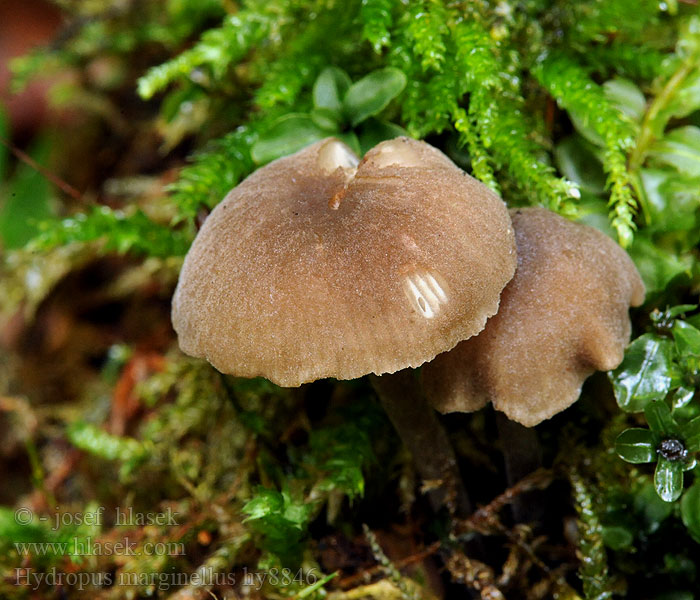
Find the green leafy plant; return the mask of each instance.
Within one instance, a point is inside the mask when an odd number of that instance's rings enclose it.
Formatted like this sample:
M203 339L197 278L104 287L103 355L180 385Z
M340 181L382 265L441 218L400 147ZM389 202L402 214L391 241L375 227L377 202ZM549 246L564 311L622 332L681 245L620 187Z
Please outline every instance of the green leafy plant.
M280 491L264 487L260 487L242 509L247 521L263 536L264 548L283 564L298 564L301 558L309 524L318 514L325 504L330 521L336 518L340 503L346 498L350 501L363 495L365 483L364 471L374 460L371 434L382 422L374 405L364 404L342 413L355 417L339 425L319 428L311 432L308 447L294 452L292 463L297 466L296 477L286 479Z
M322 71L313 86L313 110L309 113L289 113L275 120L265 132L261 133L251 150L252 157L257 164L264 164L282 156L293 153L309 144L329 136L335 136L344 141L357 153L362 154L380 141L407 134L401 127L370 118L382 112L387 106L406 86L406 76L399 70L391 67L374 71L353 83L345 71L336 67L328 67ZM356 134L354 129L361 125Z
M683 489L683 472L693 468L695 464L694 454L700 450L700 407L693 401L700 364L700 331L680 316L695 309L696 305L681 305L651 314L657 331L642 335L631 344L622 363L610 376L620 408L629 413L644 412L649 429L634 428L623 431L616 440L616 451L626 462L637 463L656 462L655 484L659 497L671 503L679 498Z
M692 179L693 125L687 125L662 140L666 122L693 112L697 50L697 18L682 19L675 55L661 62L657 48L640 56L648 59L641 71L654 80L656 95L647 112L638 110L641 93L614 81L601 88L591 77L595 69L606 70L620 58L631 67L630 53L645 48L642 23L653 22L673 40L675 23L661 21L657 4L645 3L643 10L620 0L609 10L582 11L562 6L555 23L535 19L544 8L529 2L518 17L508 11L499 16L473 5L468 20L453 6L433 1L411 3L410 11L402 11L397 1L376 1L324 6L303 29L296 28L294 9L250 0L235 14L226 15L219 26L206 29L191 47L148 71L139 81L139 93L146 99L169 90L161 103L166 135L171 141L207 128L206 124L223 116L242 128L215 138L171 187L178 211L174 222L193 221L202 205L210 207L255 167L327 135L337 135L358 151L405 131L417 137L450 130L467 152L475 174L495 190L506 182L515 198L572 214L580 196L579 183L557 176L546 156L550 134L539 119L528 116L530 104L546 91L566 110L574 123L600 146L599 157L607 177L607 188L597 192L608 203L612 227L623 245L632 244L640 205L643 219L651 219L643 172L646 161L677 165L681 151L684 176ZM173 2L157 19L158 27L114 47L124 54L154 40L176 45L199 20L217 15L215 2L198 10ZM76 61L93 52L96 35L116 26L109 16L84 33L91 42L69 40L66 51L52 54L52 58ZM355 47L365 39L374 53L362 53L366 67L357 69ZM394 99L391 125L374 118ZM631 250L641 255L660 251L643 240ZM260 109L243 118L239 110L250 100ZM163 18L177 24L169 37L164 35ZM602 31L615 32L615 44L605 45ZM240 100L234 105L222 102L221 95ZM616 19L629 11L635 18ZM362 26L353 27L353 14ZM531 83L541 86L533 95ZM36 71L16 66L23 73ZM345 70L357 78L353 84Z
M121 472L123 476L127 476L136 467L146 459L150 449L149 444L143 443L135 439L112 435L101 429L90 424L82 422L74 422L67 431L67 436L70 442L76 447L91 453L106 460L118 460L121 464Z
M313 507L302 499L294 500L288 491L279 492L262 487L257 489L254 497L241 509L247 516L244 522L252 522L253 527L264 536L266 548L280 558L284 564L298 564L301 558L301 543L311 516Z
M648 543L649 538L658 532L667 520L672 516L674 509L674 504L663 500L659 497L653 482L638 482L628 492L622 493L618 490L606 503L605 513L601 517L603 541L607 547L614 551L634 551L635 545L641 541Z
M615 447L616 451L623 460L634 464L656 462L656 469L654 477L655 488L660 498L668 502L673 502L681 496L683 489L683 472L695 468L696 461L693 455L700 450L700 418L694 419L680 426L674 419L668 406L662 401L649 402L644 411L650 429L635 428L626 430L617 437Z
M43 517L51 517L52 495L72 510L85 510L94 499L111 506L171 506L181 513L182 525L169 531L147 528L133 532L143 540L185 543L186 557L89 557L89 569L111 573L239 575L241 569L293 563L316 567L341 555L337 597L387 597L410 578L425 598L436 595L419 569L423 560L443 561L457 585L474 589L481 580L506 597L553 596L563 572L579 571L581 597L606 598L625 588L629 597L691 600L697 595L700 489L698 473L700 322L694 304L700 284L700 18L695 0L550 0L471 2L375 0L180 0L121 2L93 0L58 3L65 12L64 27L52 44L11 61L17 90L39 75L58 75L51 97L70 109L66 120L27 153L81 191L68 195L0 146L0 418L4 504L34 501ZM633 339L619 368L609 375L618 406L599 401L610 391L595 380L587 383L564 437L557 419L538 427L547 460L572 465L570 486L557 486L543 499L548 515L535 537L496 513L522 490L517 485L502 496L505 479L489 410L456 420L451 430L464 474L478 482L476 529L501 536L510 553L504 566L494 555L455 566L460 543L427 508L410 467L363 383L330 382L289 392L260 379L246 381L220 375L204 361L183 359L170 328L168 300L183 258L201 222L229 191L259 166L326 136L338 136L360 154L383 139L405 134L428 141L503 197L509 206L542 205L599 228L625 245L647 285L646 303L632 313ZM84 571L73 557L21 557L11 551L10 538L52 542L60 539L37 522L18 532L9 507L0 510L0 597L21 597L15 570L48 566ZM395 568L390 579L365 585L364 575L376 572L361 558L395 547L414 553ZM322 597L329 576L305 587L297 584L260 591L272 597ZM14 396L28 398L27 439L16 440ZM162 592L150 581L129 589L133 596L151 597ZM230 589L185 587L181 595L226 595ZM377 537L362 541L362 523L370 520ZM96 598L119 593L108 587L89 591ZM55 591L44 588L24 594L50 598ZM125 419L123 429L110 429L113 414ZM577 509L578 533L565 526ZM121 534L107 525L101 534L110 539ZM27 452L32 472L23 473Z
M53 248L75 243L103 242L103 251L109 252L143 254L159 257L184 256L191 242L191 234L154 223L140 210L133 211L129 214L103 206L86 213L80 213L73 217L58 221L43 221L39 228L43 231L27 244L27 249L34 252L45 252Z

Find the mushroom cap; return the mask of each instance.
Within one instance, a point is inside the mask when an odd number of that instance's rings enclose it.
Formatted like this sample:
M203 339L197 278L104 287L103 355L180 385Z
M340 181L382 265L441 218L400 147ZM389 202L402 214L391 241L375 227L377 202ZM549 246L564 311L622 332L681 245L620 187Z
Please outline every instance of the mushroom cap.
M441 412L468 412L478 410L489 402L512 419L526 426L533 426L565 409L578 399L583 381L596 370L610 370L619 365L630 336L629 306L639 306L644 300L644 285L631 259L615 242L594 228L571 222L543 208L524 208L511 211L518 253L518 265L515 276L502 293L500 309L479 335L457 345L455 349L439 356L422 370L423 384L429 402Z
M263 376L280 385L291 387L325 377L345 379L415 367L480 331L489 317L497 311L500 293L515 271L516 262L514 233L505 205L497 195L454 165L443 153L425 143L402 137L378 144L359 162L349 147L331 137L261 168L232 190L207 218L186 258L173 300L172 319L183 352L208 359L219 371L244 377Z

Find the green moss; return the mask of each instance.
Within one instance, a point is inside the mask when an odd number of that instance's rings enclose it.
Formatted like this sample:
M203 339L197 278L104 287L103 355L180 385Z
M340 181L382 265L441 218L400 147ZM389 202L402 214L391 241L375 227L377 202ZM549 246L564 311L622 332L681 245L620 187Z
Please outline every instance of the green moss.
M360 152L399 133L427 139L502 196L509 206L542 205L600 228L628 248L647 285L647 303L633 314L633 342L611 383L593 379L573 413L539 427L547 459L567 468L546 498L548 515L534 535L500 514L504 477L488 411L456 420L452 432L466 479L475 482L476 503L498 505L474 517L481 529L511 548L505 565L500 553L476 558L506 597L529 597L563 587L563 573L579 569L583 597L601 599L628 588L629 597L688 597L697 586L698 488L694 456L700 449L699 320L691 305L700 286L697 245L700 241L700 16L694 3L627 0L420 1L376 0L176 0L62 2L70 23L54 45L13 61L17 88L38 75L72 71L60 94L86 121L58 130L54 149L40 159L83 192L67 199L0 148L0 238L3 244L0 339L13 353L0 355L0 412L20 419L13 397L51 398L52 406L32 405L23 422L41 424L8 429L3 465L31 464L34 472L2 488L7 502L24 503L33 485L39 513L49 516L52 493L66 510L85 512L93 503L150 510L178 509L179 527L139 530L140 544L159 540L186 544L185 556L91 557L90 568L112 573L180 574L213 571L240 577L245 569L294 565L324 581L326 570L339 597L413 591L390 548L406 548L408 566L450 559L450 549L474 543L450 534L450 525L431 514L416 486L409 459L400 452L365 382L328 382L291 392L261 380L240 380L220 375L204 362L185 359L176 349L169 321L169 301L176 273L203 217L254 169L312 139L336 134ZM0 597L17 592L11 574L24 563L8 542L25 534L50 541L57 537L34 523L25 530L13 529L11 508L0 509ZM323 597L322 585L307 580L265 590L278 596ZM360 589L375 553L397 587ZM662 437L684 443L691 456L676 462L656 452ZM75 475L53 479L46 465L62 465L68 455ZM73 568L60 553L30 565ZM112 411L124 410L124 431L112 430ZM133 594L154 595L157 585L142 581ZM105 522L100 534L117 537L121 531ZM576 512L578 535L564 526ZM87 268L94 263L107 274L104 281ZM213 585L199 589L214 594L225 588ZM365 522L376 535L361 537ZM454 585L477 585L467 576Z

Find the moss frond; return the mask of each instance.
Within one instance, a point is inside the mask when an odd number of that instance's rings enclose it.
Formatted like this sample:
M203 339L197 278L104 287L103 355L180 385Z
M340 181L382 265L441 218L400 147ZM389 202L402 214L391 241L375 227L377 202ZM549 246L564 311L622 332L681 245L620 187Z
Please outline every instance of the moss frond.
M610 76L614 73L620 76L648 81L652 81L661 71L666 54L658 49L637 45L614 42L610 44L592 46L584 53L580 55L581 60L594 70L606 76Z
M102 241L104 251L139 254L158 257L183 256L189 247L191 239L184 231L174 230L167 226L156 223L150 219L142 211L127 213L102 206L57 222L46 222L42 228L46 229L29 243L29 250L45 252L54 248L78 242L82 243Z
M459 107L454 110L452 117L455 129L459 134L460 144L466 147L469 153L472 169L475 177L490 187L494 192L499 193L500 189L494 175L490 157L486 152L476 132L476 120L473 115L469 114L463 108Z
M209 144L209 148L193 157L192 164L182 169L178 180L169 187L178 212L175 222L193 221L202 207L213 207L224 198L227 192L254 169L254 164L249 152L256 137L251 127L242 127Z
M486 89L478 89L471 96L469 101L476 104L474 109L479 116L478 121L479 132L485 148L491 153L498 168L506 170L518 186L528 197L528 203L548 206L552 211L565 212L572 210L572 201L579 197L578 189L572 182L556 176L554 168L542 160L545 154L542 148L530 137L529 124L523 112L522 101L516 96L503 95L494 99Z
M621 244L626 247L632 242L636 226L633 219L637 208L637 201L633 198L630 183L630 175L626 166L627 154L634 145L635 133L631 122L608 99L602 87L590 79L585 69L566 56L558 53L544 59L535 71L538 80L558 102L558 104L593 130L604 142L604 156L603 165L608 177L608 186L610 190L610 219Z
M394 20L394 11L397 3L393 0L362 0L362 4L360 12L360 16L363 28L362 35L372 46L377 54L385 47L390 45L391 39L391 31Z
M237 14L226 18L221 27L206 31L195 46L167 62L152 68L138 81L138 91L142 98L148 99L175 81L188 78L198 81L205 76L197 73L197 69L206 68L215 80L220 80L232 65L236 64L253 46L267 34L271 23L267 16L256 11L242 11Z
M583 45L589 42L604 42L611 37L616 36L628 39L639 39L644 31L655 24L660 13L660 3L655 0L596 0L592 2L582 2L572 3L564 1L559 2L570 26L566 34L570 45Z
M584 596L586 600L604 600L612 597L608 576L607 558L602 536L602 527L594 505L593 497L586 481L577 472L571 471L570 478L576 509L578 516L578 545L580 565L579 570L579 576L583 583Z
M307 15L303 26L290 15L288 22L284 21L267 41L269 47L263 47L249 66L254 79L260 79L262 84L254 95L254 103L265 111L278 106L286 107L309 108L308 98L300 99L301 91L310 92L314 79L328 63L342 65L348 56L358 57L359 32L347 15L358 13L360 6L358 0L350 0L346 2L332 3L320 10L314 11Z
M406 36L413 49L414 55L419 58L421 67L425 70L431 69L440 70L446 61L447 46L445 40L449 32L447 23L448 19L447 11L443 3L438 0L424 0L410 3L407 17Z

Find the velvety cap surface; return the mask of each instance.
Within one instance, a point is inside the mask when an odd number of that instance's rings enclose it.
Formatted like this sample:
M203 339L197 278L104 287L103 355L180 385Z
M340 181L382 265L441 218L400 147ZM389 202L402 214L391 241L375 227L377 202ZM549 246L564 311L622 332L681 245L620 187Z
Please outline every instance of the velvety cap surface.
M183 352L208 359L220 371L241 376L262 376L287 387L326 377L350 379L372 372L379 374L419 365L483 329L486 319L497 311L501 291L514 273L516 263L514 235L506 207L499 197L455 166L443 153L425 143L401 137L375 146L360 162L340 141L330 138L259 169L230 192L206 220L186 258L173 301L172 319Z
M489 401L510 418L530 427L565 409L578 399L583 381L595 370L611 370L620 364L631 332L628 309L644 301L644 286L631 258L613 241L592 227L573 223L543 208L525 208L511 211L518 252L518 266L515 276L502 293L500 309L479 335L457 345L455 349L439 356L423 369L423 382L429 402L441 412L468 412L480 409Z

